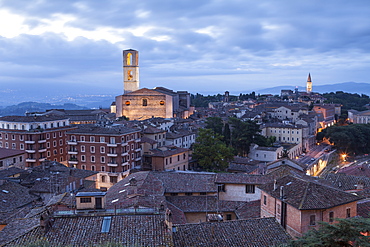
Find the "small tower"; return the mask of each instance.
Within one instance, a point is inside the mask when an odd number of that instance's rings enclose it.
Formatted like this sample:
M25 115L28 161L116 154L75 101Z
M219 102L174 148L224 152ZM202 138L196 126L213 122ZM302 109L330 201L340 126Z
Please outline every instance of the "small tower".
M226 91L224 97L224 102L229 102L229 91Z
M124 90L124 94L126 94L135 91L139 89L139 76L138 55L138 51L130 49L128 50L124 50L123 53L123 68Z
M310 73L309 73L306 85L306 91L307 93L311 93L312 91L312 83Z

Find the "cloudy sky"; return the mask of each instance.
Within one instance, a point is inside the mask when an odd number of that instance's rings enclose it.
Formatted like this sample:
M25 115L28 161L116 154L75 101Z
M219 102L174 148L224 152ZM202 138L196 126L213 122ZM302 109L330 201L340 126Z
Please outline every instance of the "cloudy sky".
M139 51L140 75L140 86L150 88L162 86L175 90L185 90L202 93L244 92L281 85L304 86L309 72L312 76L313 86L351 81L370 83L370 0L312 0L308 1L282 0L142 0L135 1L119 0L32 0L0 0L0 90L6 91L9 87L29 85L40 88L44 85L55 85L71 88L77 85L101 92L105 90L119 94L123 93L122 76L122 50L131 48Z

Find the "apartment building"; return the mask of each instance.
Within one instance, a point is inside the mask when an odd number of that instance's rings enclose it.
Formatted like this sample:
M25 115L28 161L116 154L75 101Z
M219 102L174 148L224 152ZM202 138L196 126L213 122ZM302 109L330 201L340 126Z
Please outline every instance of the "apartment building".
M69 158L68 162L69 166L99 172L97 183L97 187L109 188L128 174L129 170L141 165L141 159L140 130L121 126L110 126L106 127L95 125L79 125L76 129L72 130L67 133L68 139L68 154Z
M26 154L26 167L32 167L40 165L42 161L47 160L62 162L66 163L67 155L66 132L73 129L69 122L69 119L61 116L5 116L0 118L0 148L10 149L25 150Z

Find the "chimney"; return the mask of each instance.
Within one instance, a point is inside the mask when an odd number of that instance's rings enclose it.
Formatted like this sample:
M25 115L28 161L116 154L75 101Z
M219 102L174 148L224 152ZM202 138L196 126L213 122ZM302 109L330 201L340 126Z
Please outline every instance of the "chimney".
M284 194L284 186L280 186L280 199L283 200L285 195Z

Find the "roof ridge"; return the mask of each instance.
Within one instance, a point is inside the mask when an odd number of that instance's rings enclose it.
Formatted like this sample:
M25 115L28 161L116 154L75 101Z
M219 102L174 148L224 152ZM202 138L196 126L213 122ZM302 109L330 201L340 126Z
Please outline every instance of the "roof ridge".
M306 201L307 192L308 194L308 189L311 183L308 181L306 181L302 179L302 181L306 183L306 186L304 194L302 197L302 199L298 208L298 209L302 209L302 208L304 204L305 199Z

